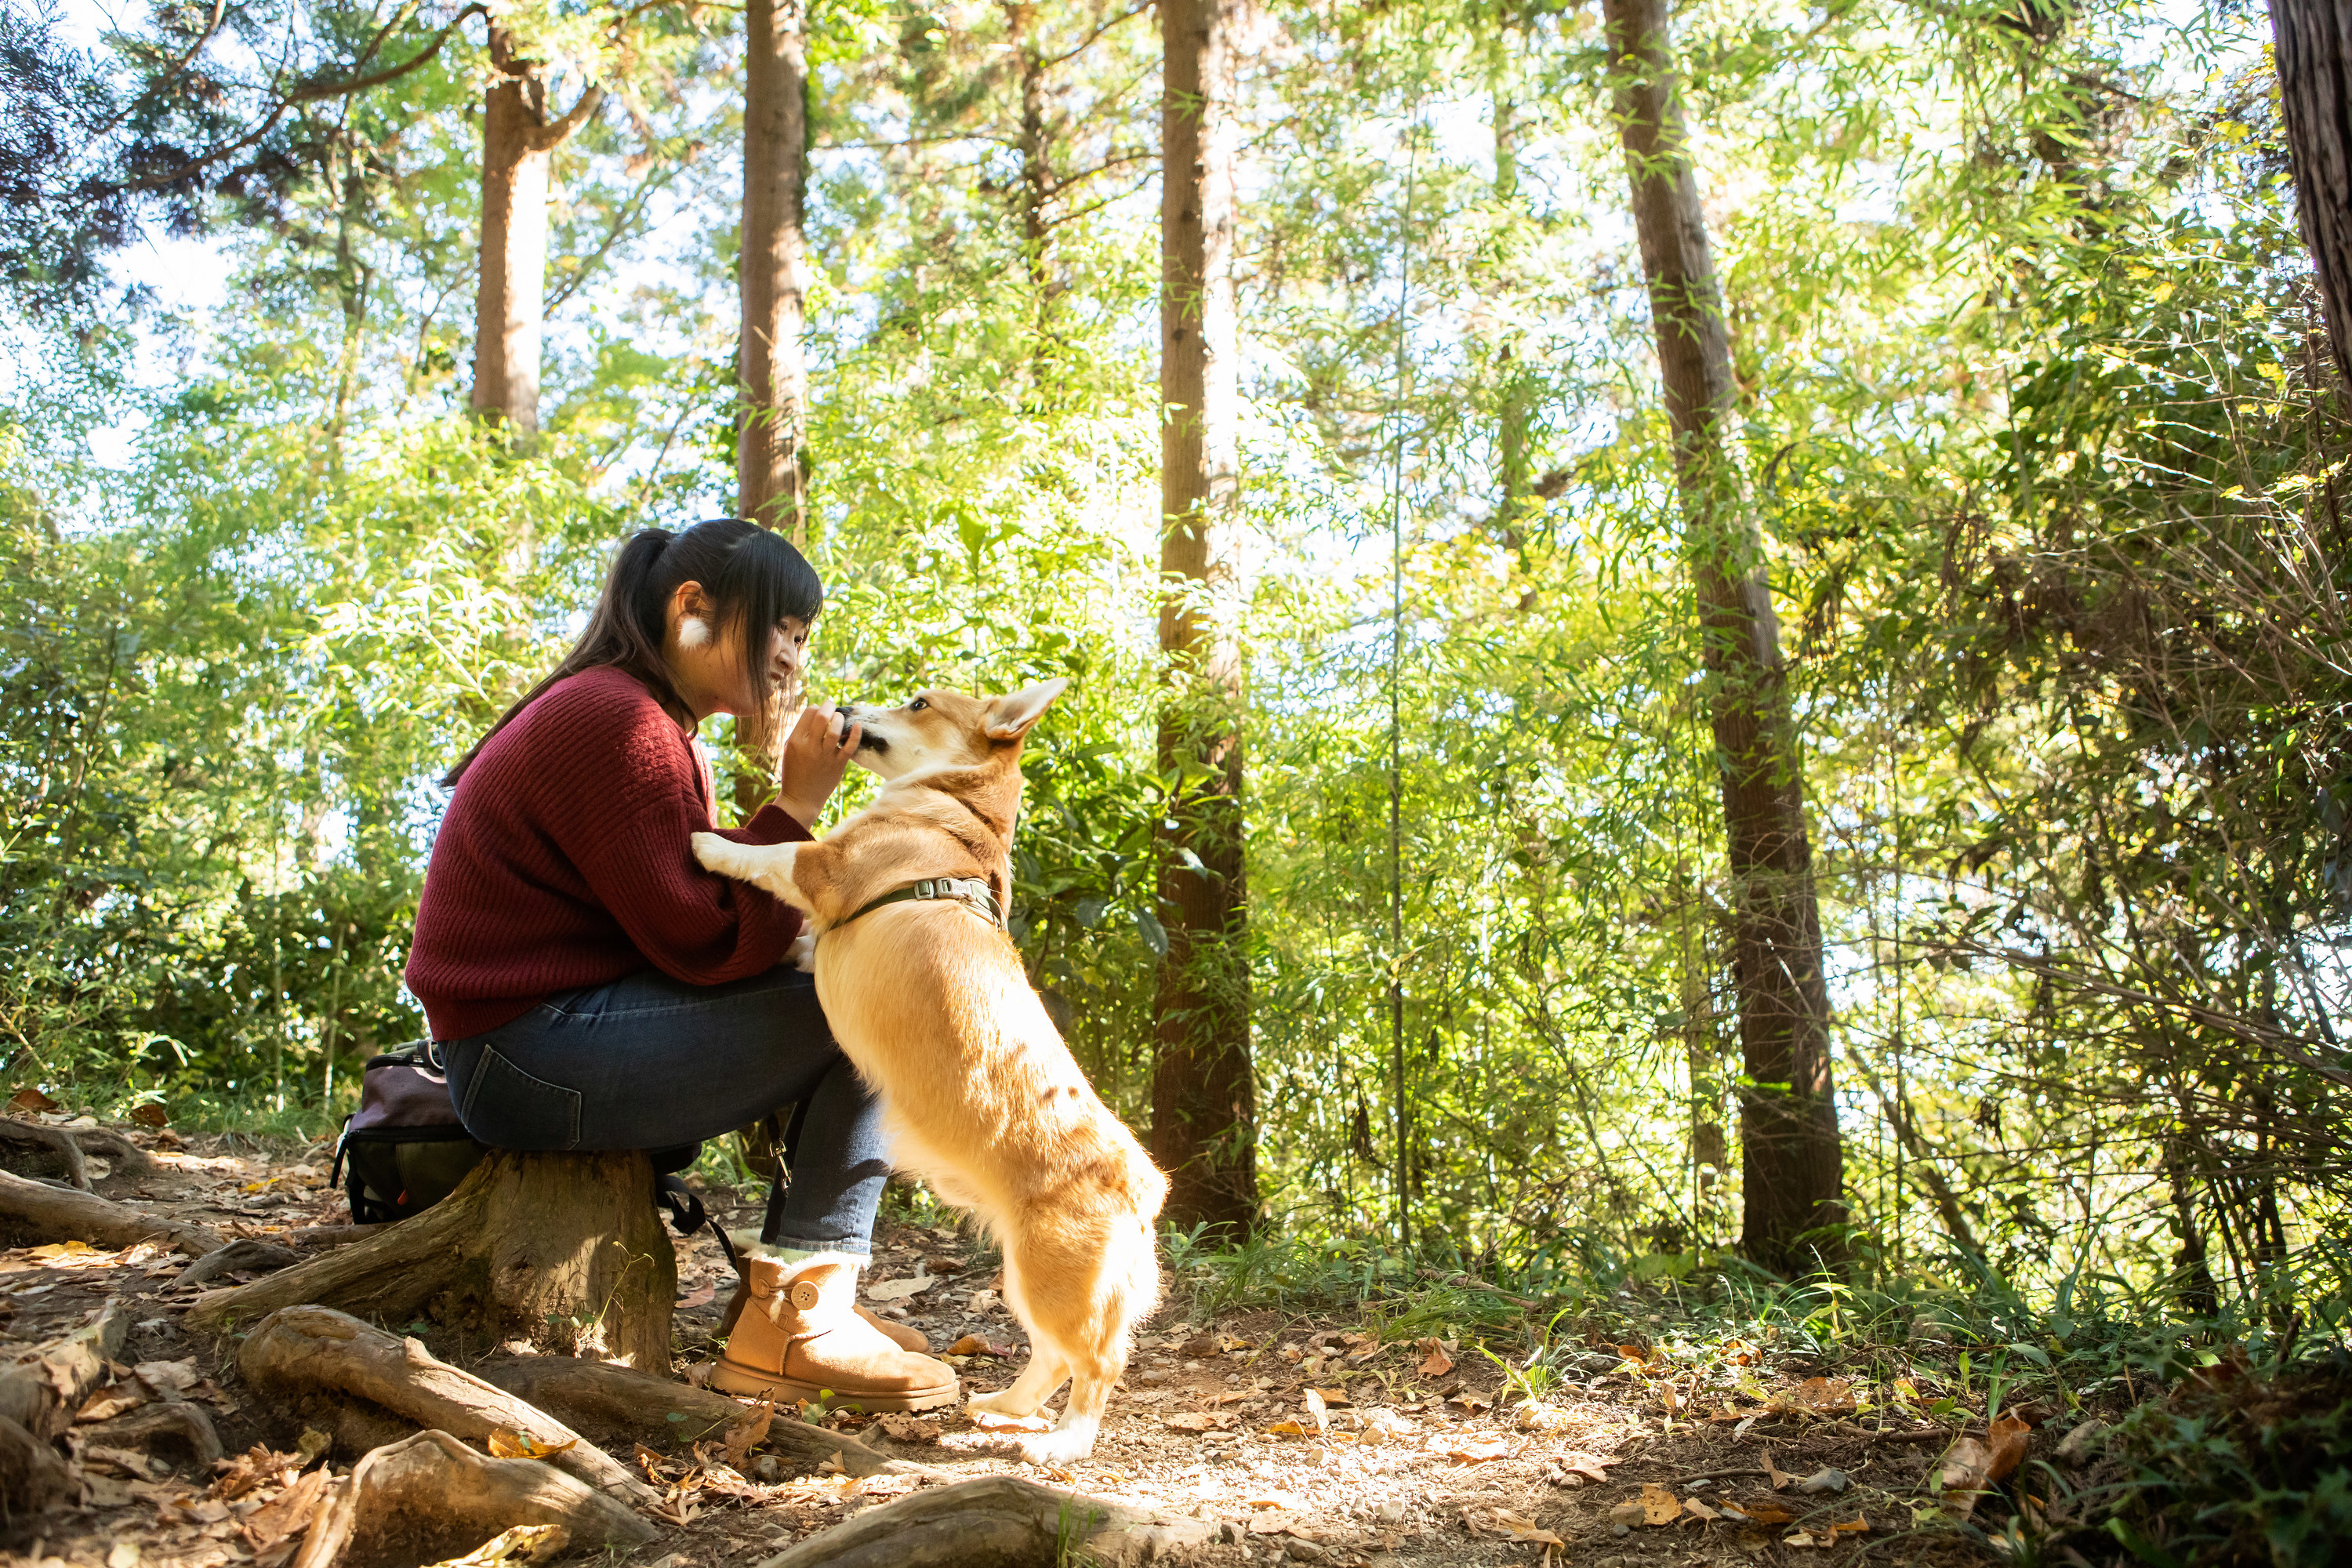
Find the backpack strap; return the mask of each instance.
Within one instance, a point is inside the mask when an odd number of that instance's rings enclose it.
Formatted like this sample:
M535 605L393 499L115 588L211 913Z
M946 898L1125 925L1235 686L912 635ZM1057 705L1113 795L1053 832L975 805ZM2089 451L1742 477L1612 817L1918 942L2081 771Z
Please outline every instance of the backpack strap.
M672 1173L656 1178L656 1203L668 1209L672 1226L677 1237L688 1237L708 1225L738 1275L745 1273L745 1267L725 1228L711 1219L699 1198L679 1176Z

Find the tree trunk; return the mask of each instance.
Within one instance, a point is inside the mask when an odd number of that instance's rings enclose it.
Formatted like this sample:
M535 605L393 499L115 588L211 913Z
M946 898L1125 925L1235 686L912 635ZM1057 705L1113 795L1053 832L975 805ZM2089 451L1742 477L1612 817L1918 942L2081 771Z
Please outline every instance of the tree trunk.
M190 1323L211 1331L254 1321L284 1307L310 1304L338 1308L363 1319L398 1324L423 1315L489 1342L518 1338L558 1353L594 1356L656 1372L668 1371L676 1254L656 1214L651 1163L642 1152L558 1153L491 1151L446 1200L364 1240L244 1287L206 1295L189 1311Z
M2317 274L2331 344L2339 374L2352 392L2352 13L2338 0L2270 0L2277 72L2296 189L2299 221Z
M539 62L516 58L511 34L494 24L488 37L495 78L485 97L481 233L474 385L470 404L478 417L505 426L518 447L527 447L537 435L549 174L553 153L593 116L602 99L602 88L591 85L571 110L551 124L545 119L545 83Z
M1801 765L1758 529L1744 501L1723 428L1735 397L1729 344L1685 132L1667 36L1665 0L1603 0L1622 139L1629 159L1633 211L1649 289L1690 563L1696 590L1724 798L1738 1008L1747 1084L1742 1091L1743 1247L1757 1262L1780 1270L1803 1267L1826 1237L1800 1241L1806 1232L1842 1221L1842 1158L1829 1057L1829 1011L1802 797Z
M788 533L796 545L806 545L802 452L807 393L803 342L806 265L803 218L806 133L804 15L802 0L749 0L747 18L743 207L739 266L742 316L739 351L742 405L738 432L739 515Z
M1024 262L1039 318L1043 320L1050 275L1046 259L1050 233L1045 212L1054 188L1045 121L1045 68L1034 36L1035 6L1032 0L1003 0L1009 37L1017 61L1021 89L1021 208Z
M1236 317L1231 266L1236 216L1234 52L1245 0L1165 0L1160 9L1164 47L1161 356L1163 432L1160 642L1168 682L1159 725L1158 763L1171 789L1160 835L1159 903L1168 938L1158 981L1152 1153L1172 1182L1164 1213L1179 1226L1205 1222L1248 1230L1257 1209L1244 850L1243 664L1233 622L1240 595Z

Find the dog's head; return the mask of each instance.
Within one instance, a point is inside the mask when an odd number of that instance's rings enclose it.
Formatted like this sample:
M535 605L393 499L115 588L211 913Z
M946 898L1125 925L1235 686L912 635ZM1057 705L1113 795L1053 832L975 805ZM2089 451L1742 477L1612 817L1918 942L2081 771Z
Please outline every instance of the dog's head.
M1017 752L1029 730L1068 685L1066 679L1055 679L1004 696L980 698L945 690L929 690L896 709L878 709L853 703L839 704L839 710L863 729L855 762L887 783L919 772L978 766Z

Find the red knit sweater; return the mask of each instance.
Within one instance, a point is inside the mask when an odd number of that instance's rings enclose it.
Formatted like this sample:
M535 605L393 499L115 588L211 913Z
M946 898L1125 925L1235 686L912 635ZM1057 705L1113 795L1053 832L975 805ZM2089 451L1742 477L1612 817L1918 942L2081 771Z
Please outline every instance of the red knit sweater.
M651 966L690 984L714 984L762 973L778 963L803 926L800 913L764 892L704 870L691 857L689 834L713 828L714 778L709 763L639 679L614 668L582 671L551 688L482 748L456 787L432 851L404 978L424 1006L435 1039L457 1040L498 1028L556 992L603 984ZM756 845L809 839L802 826L772 803L726 837Z

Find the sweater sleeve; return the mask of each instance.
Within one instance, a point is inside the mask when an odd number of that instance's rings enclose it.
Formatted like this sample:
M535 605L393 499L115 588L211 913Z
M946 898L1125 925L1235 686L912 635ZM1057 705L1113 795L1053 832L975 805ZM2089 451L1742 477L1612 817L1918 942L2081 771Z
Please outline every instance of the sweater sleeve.
M714 984L761 973L780 962L803 925L800 912L760 889L706 870L692 858L690 835L713 829L698 759L667 718L652 709L646 721L615 727L608 710L578 739L585 776L604 781L584 808L575 794L567 805L542 816L557 844L640 952L665 973L689 984ZM727 837L750 844L807 840L808 831L772 804Z

